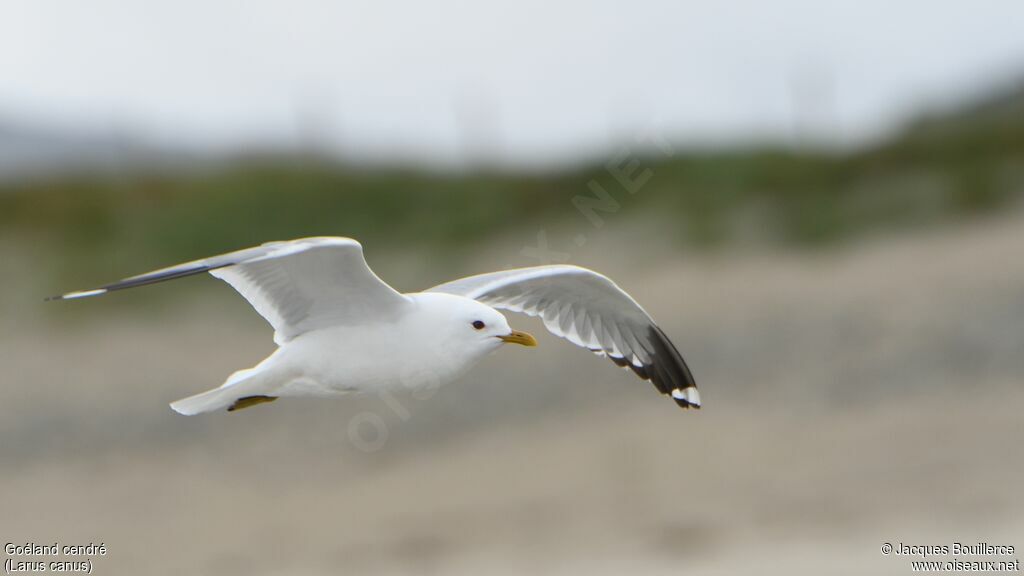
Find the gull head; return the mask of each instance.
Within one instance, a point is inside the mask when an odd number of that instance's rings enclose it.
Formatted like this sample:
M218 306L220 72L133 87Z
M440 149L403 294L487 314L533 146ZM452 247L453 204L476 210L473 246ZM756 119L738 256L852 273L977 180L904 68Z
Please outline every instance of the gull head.
M432 327L435 335L444 339L446 347L454 347L470 353L485 354L494 350L504 344L509 343L532 347L537 345L536 339L528 333L511 329L505 316L497 310L483 303L464 297L438 293L416 294L416 299L420 306L420 310Z

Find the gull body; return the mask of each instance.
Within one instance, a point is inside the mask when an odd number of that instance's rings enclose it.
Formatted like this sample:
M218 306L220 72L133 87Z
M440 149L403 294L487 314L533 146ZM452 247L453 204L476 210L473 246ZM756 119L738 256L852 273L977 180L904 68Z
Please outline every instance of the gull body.
M271 243L142 274L99 288L69 293L53 299L71 300L206 272L229 283L272 325L278 349L256 366L233 373L220 387L171 403L173 410L190 415L222 409L232 411L284 397L334 397L356 392L423 389L450 382L505 343L536 346L533 336L512 329L499 308L541 317L549 331L629 369L685 408L701 406L693 376L675 347L641 307L607 277L576 266L545 266L496 272L455 280L418 293L400 294L378 278L364 262L361 244L349 238L321 237Z
M504 316L497 310L465 297L445 294L416 293L406 295L412 303L408 313L392 320L329 327L305 333L285 343L254 368L237 372L220 388L175 402L171 406L180 413L192 414L230 406L239 398L261 396L270 397L336 397L355 392L418 390L437 386L457 379L476 363L509 340L529 345L529 338L512 330ZM483 322L484 328L475 329L473 322Z

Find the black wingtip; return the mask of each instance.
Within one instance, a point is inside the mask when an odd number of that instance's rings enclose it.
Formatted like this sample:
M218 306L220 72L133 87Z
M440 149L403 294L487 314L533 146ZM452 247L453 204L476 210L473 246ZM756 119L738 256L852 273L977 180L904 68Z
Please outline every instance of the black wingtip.
M677 349L664 332L657 326L652 324L649 331L648 338L654 349L651 353L650 362L642 366L642 370L633 370L642 378L649 379L659 391L671 397L677 405L684 409L700 409L701 403L695 380L686 363Z

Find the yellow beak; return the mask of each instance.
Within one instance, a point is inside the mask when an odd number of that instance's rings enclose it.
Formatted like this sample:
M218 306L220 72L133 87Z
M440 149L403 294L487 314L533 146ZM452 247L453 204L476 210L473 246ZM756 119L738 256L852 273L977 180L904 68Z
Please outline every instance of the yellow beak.
M509 335L503 336L497 336L506 343L514 343L529 347L533 347L537 346L537 340L530 334L525 332L513 330Z

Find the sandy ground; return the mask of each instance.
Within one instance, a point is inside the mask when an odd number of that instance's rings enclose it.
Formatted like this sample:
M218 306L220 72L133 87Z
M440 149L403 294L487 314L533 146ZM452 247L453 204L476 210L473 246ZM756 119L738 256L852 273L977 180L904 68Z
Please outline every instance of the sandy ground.
M535 349L502 350L462 380L429 396L365 397L343 402L282 402L237 413L188 418L173 415L165 403L217 384L234 369L250 365L271 350L269 331L226 289L211 281L183 299L166 298L168 292L98 301L85 312L43 307L34 300L6 307L0 329L0 439L0 541L107 545L108 555L94 558L94 574L659 574L910 574L910 558L881 555L882 543L941 544L986 542L1024 547L1024 265L1024 218L1009 216L936 232L871 241L837 251L676 256L663 268L625 261L596 244L583 260L612 274L657 317L688 358L702 388L705 410L684 413L633 376L549 336ZM9 303L39 288L7 285ZM513 324L538 333L539 323L516 317Z

